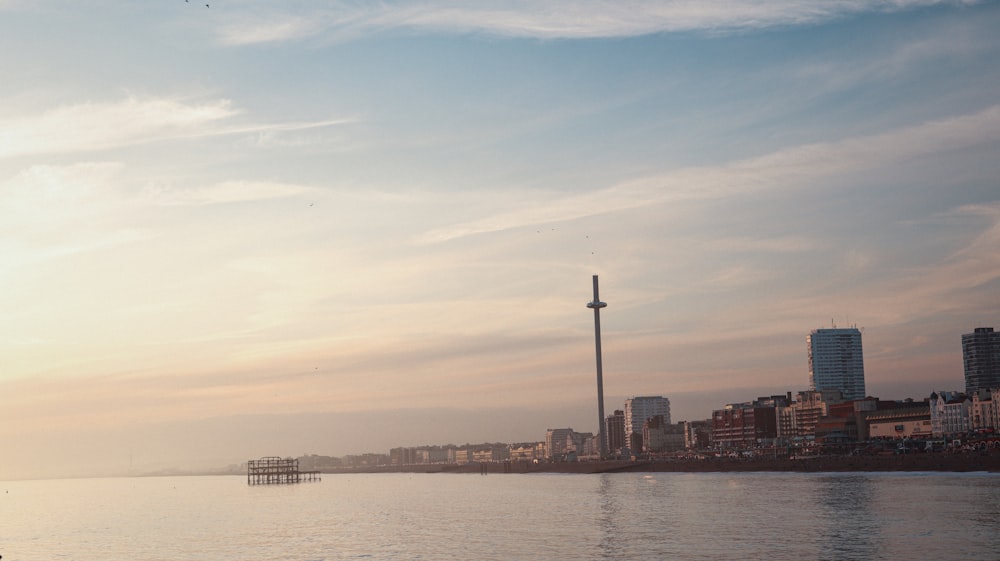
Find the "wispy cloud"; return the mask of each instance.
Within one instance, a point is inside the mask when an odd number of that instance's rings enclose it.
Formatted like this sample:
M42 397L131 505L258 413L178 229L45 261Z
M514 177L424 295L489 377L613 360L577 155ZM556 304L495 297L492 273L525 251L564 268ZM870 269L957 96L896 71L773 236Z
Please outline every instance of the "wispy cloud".
M952 210L939 218L971 229L962 245L947 253L907 265L905 270L881 280L873 279L855 292L846 292L838 296L825 295L821 298L810 296L803 299L783 298L782 304L791 310L820 309L824 306L836 308L835 302L865 302L864 316L869 325L892 326L918 321L924 318L956 316L969 318L971 311L989 308L990 301L995 299L989 288L1000 280L1000 203L961 206ZM854 256L848 252L848 266ZM977 227L972 224L983 223Z
M716 167L686 168L628 181L597 192L566 196L531 197L513 209L475 220L427 231L415 240L418 244L439 243L467 236L540 224L571 220L650 205L722 198L744 193L806 185L822 178L870 169L900 161L1000 140L1000 106L994 106L980 112L862 137L837 142L812 144L785 149L763 156Z
M99 150L141 142L145 142L187 134L208 124L237 115L238 111L232 108L229 100L221 100L200 104L186 104L175 100L129 98L120 102L87 103L64 106L49 110L37 116L0 120L0 158L42 153L54 153Z
M170 205L202 205L276 199L302 195L315 191L308 187L294 184L262 181L227 181L197 189L171 190L157 190L147 192L149 198L157 204Z
M265 124L233 124L226 121L242 113L227 98L197 103L187 103L176 99L160 98L139 99L130 97L121 101L67 105L48 110L34 116L6 118L0 117L0 159L33 154L87 152L171 139L238 134L267 131L280 132L326 127L346 123L350 119L331 119L308 122L293 122Z
M758 252L781 253L793 253L807 251L816 247L818 242L808 237L797 237L765 238L760 239L750 238L720 238L705 242L705 248L713 251L736 252Z
M910 290L916 292L912 302L925 302L930 306L941 305L942 301L951 301L976 288L982 288L1000 279L1000 203L968 205L954 210L953 215L966 219L973 218L987 221L988 225L965 246L932 269L930 268L907 283L912 283Z
M974 2L959 0L885 0L881 1L847 0L812 1L783 0L768 2L749 0L731 0L723 2L703 2L691 0L606 2L599 0L537 3L517 0L479 5L448 0L421 2L339 3L333 8L317 11L307 16L268 12L260 12L224 26L219 30L219 38L224 44L235 45L286 41L321 36L342 40L363 34L398 28L464 33L486 33L504 36L531 37L548 39L626 37L678 31L706 31L721 32L759 29L778 26L815 24L858 13L898 11L937 4L969 4Z
M148 230L131 225L123 225L117 215L131 203L118 189L123 164L116 162L83 162L67 166L37 165L24 170L8 180L0 180L0 253L5 257L0 263L0 278L45 261L134 242L149 236Z

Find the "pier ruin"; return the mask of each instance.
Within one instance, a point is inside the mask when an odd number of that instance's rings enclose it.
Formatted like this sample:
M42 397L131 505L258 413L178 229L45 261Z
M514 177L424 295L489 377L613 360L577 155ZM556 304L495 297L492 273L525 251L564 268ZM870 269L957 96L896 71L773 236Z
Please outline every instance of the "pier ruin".
M274 457L263 457L258 460L248 460L247 467L248 485L288 484L317 481L321 480L319 471L300 471L298 459Z

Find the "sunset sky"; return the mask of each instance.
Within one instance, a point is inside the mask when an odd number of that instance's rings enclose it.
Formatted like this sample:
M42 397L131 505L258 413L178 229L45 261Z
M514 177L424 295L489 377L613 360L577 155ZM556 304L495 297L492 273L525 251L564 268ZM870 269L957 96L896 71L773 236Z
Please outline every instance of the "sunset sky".
M808 388L805 335L828 325L862 327L868 393L885 399L924 398L934 389L963 389L960 336L979 326L1000 326L1000 3L903 0L404 2L109 0L0 1L0 479L219 466L268 455L340 455L426 444L543 440L547 428L597 429L591 276L600 275L606 408L609 414L633 394L669 396L675 421L703 419L728 402Z

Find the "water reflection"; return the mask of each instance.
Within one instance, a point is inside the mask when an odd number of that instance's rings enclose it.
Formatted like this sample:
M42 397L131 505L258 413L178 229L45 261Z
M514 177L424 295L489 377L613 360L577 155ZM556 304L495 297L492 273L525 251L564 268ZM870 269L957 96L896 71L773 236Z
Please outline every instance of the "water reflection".
M867 560L881 558L882 529L879 518L873 509L875 498L874 483L869 475L839 475L822 477L818 482L817 491L819 514L816 518L820 531L822 547L819 552L819 559L842 560Z
M610 560L650 558L657 559L690 558L689 535L683 535L682 521L686 506L678 498L678 482L682 480L675 474L602 474L598 491L601 515L599 531L601 535L600 543L601 559Z
M599 524L600 540L599 544L601 559L608 560L617 560L622 558L623 549L621 545L621 532L618 525L621 509L619 502L621 498L614 488L614 481L610 474L601 474L597 495L600 507L600 515Z

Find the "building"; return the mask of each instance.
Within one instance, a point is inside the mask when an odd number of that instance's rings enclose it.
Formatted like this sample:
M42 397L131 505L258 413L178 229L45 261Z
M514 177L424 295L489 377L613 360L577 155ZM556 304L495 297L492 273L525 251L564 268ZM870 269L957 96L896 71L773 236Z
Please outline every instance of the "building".
M389 455L385 454L365 453L358 455L347 455L342 458L342 466L352 468L365 468L379 466L390 465L390 460Z
M818 419L814 432L815 442L832 443L866 441L869 437L869 426L867 420L868 416L877 412L883 403L878 398L868 397L867 398L833 404L828 404L826 415ZM884 402L884 407L894 407L898 405L894 402Z
M434 464L447 463L449 459L449 453L448 449L437 446L432 447L425 447L417 450L417 462L423 464Z
M994 388L989 391L992 407L986 412L984 412L984 422L987 426L987 428L991 427L996 432L1000 431L1000 388Z
M615 410L613 415L607 417L605 430L608 437L608 450L612 456L620 454L622 449L626 446L625 415L623 410Z
M579 433L570 428L562 429L547 429L545 445L547 458L554 461L575 461L580 458L600 456L600 444L598 438L592 433Z
M572 440L573 428L562 428L560 429L548 429L546 433L545 446L546 444L546 457L556 459L564 457L569 450Z
M472 453L472 460L476 462L496 462L505 461L510 459L510 449L508 444L504 443L484 443L476 445L467 446Z
M829 412L829 406L838 404L844 401L840 390L828 390L821 391L805 391L797 393L797 399L787 404L787 406L777 405L776 410L778 418L778 437L791 440L809 439L815 436L815 430L820 418L828 416Z
M892 439L929 438L933 434L928 401L916 402L909 400L903 402L879 402L876 410L869 412L863 417L867 428L867 439Z
M625 444L634 454L642 449L639 443L643 430L643 425L646 420L658 415L663 416L665 424L670 424L670 404L668 398L661 396L639 396L626 399L624 412L625 418Z
M930 414L933 436L937 437L963 434L967 433L971 427L970 419L972 410L972 401L963 393L951 391L938 391L932 393L929 400Z
M978 432L992 432L997 428L996 424L997 412L996 408L997 404L993 398L997 390L991 390L981 389L970 394L970 430Z
M684 450L686 446L688 425L685 421L675 424L666 424L662 415L657 415L646 420L643 426L643 452L652 454Z
M861 331L855 328L814 329L807 338L807 343L810 390L819 391L832 389L840 390L845 400L863 399L866 395Z
M1000 332L995 332L992 327L976 327L972 333L962 335L962 344L965 378L966 394L971 395L976 391L980 390L1000 388Z
M711 445L712 427L711 419L707 420L692 421L687 423L688 427L685 443L685 448L690 449L702 449L707 448Z
M460 448L455 451L455 464L466 464L474 462L474 455L475 453L473 449L465 448Z
M713 411L712 424L712 441L715 446L727 449L732 448L750 448L773 443L777 436L777 421L776 408L772 406L756 406L750 403L730 404L723 409Z
M600 459L600 443L599 436L589 432L587 433L574 433L574 446L577 459L583 458L596 459Z
M509 445L509 456L511 460L518 461L540 460L545 458L545 442L532 442L530 443L518 443Z
M416 449L414 448L398 447L400 448L394 448L389 451L390 464L397 466L412 465L418 463L416 456Z

